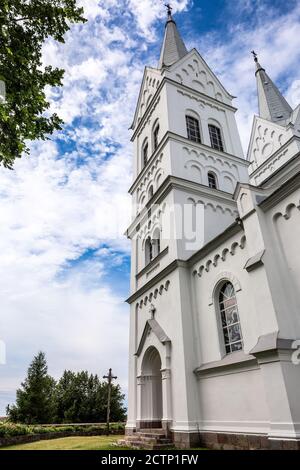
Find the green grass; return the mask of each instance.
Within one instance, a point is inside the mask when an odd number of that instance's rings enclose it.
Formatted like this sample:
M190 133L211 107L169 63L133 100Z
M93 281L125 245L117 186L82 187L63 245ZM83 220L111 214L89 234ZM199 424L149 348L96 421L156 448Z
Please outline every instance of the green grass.
M39 441L32 443L22 444L6 447L0 448L0 450L122 450L127 448L123 447L117 447L113 444L119 440L124 438L124 436L93 436L83 437L74 437L60 438L49 440L45 440Z

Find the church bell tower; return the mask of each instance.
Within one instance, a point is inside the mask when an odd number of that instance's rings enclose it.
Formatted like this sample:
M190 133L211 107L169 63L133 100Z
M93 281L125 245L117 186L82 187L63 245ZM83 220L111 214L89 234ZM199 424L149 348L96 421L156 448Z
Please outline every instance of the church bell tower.
M132 126L132 140L134 149L133 168L134 180L129 191L133 202L133 220L126 233L132 244L131 267L131 294L128 300L131 306L130 337L128 432L145 427L170 427L174 430L183 428L181 422L189 423L194 420L193 414L198 405L192 391L195 386L193 375L185 366L190 355L193 364L193 352L187 337L193 337L192 321L187 321L191 308L187 274L181 270L181 264L233 223L239 215L233 195L237 182L248 182L248 162L244 159L235 117L236 109L233 104L233 97L225 88L195 48L188 51L173 18L170 7L168 13L158 67L146 67L144 73ZM174 400L171 390L172 362L169 349L175 342L178 347L171 350L182 376L177 391L184 406L178 405L184 415L180 418L173 416L172 408ZM144 353L151 330L158 343L156 349L164 345L161 361ZM177 268L172 281L174 291L168 301L170 282L166 276ZM160 296L169 304L165 307L155 307ZM165 309L172 310L173 318L171 322ZM161 371L162 382L158 381L157 369ZM147 365L151 359L155 369Z

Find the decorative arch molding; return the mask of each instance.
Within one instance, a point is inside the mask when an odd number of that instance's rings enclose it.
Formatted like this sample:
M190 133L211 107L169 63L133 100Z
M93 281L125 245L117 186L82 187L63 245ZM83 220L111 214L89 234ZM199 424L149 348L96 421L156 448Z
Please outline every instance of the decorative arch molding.
M228 271L226 271L219 273L215 278L213 284L213 288L212 288L209 300L209 306L213 305L214 303L214 299L216 298L216 294L221 284L222 284L227 281L230 281L234 287L236 293L240 292L242 289L240 281L238 279L232 272Z
M197 201L190 197L187 200L195 205L199 204L203 205L205 209L210 209L214 212L220 211L223 214L229 213L232 217L236 217L238 216L238 212L227 207L224 207L219 204L215 204L210 201L208 202L201 200L197 200Z
M292 202L287 205L283 211L279 211L274 214L273 218L273 222L277 222L277 220L281 217L282 217L286 220L288 220L290 219L292 215L293 209L297 209L300 210L300 201L297 201L297 203Z
M149 103L149 111L148 115L140 129L138 133L138 137L140 137L146 126L147 125L151 124L151 121L152 115L154 112L157 106L160 101L160 95L159 95L156 100ZM145 111L146 113L146 110ZM145 116L145 113L144 114Z
M158 286L150 292L142 299L136 304L136 309L140 308L141 309L145 306L150 302L150 303L160 295L163 295L164 292L169 290L170 282L168 279L165 283L162 283L158 288Z
M152 179L155 174L159 171L163 172L162 166L160 165L162 161L163 157L163 153L160 153L153 163L139 184L139 185L136 190L142 191L144 187L148 185L149 184L149 180Z
M199 151L192 147L187 144L182 146L183 155L184 153L186 158L187 156L198 159L201 164L203 165L202 161L209 162L215 170L215 166L218 162L225 170L221 170L220 169L221 173L227 171L230 176L236 179L235 174L238 176L239 174L238 168L236 164L227 160L223 158L219 155L214 155L209 152L204 152L203 150ZM230 169L234 173L230 173Z
M235 241L218 253L212 254L211 257L204 262L195 269L193 271L193 277L197 276L202 277L205 272L209 272L212 269L218 266L221 262L225 262L228 256L234 256L239 248L242 250L245 248L246 242L246 238L244 234L239 241Z
M185 110L185 114L186 116L190 116L198 120L200 125L200 118L201 120L199 113L193 109L191 108L186 108Z

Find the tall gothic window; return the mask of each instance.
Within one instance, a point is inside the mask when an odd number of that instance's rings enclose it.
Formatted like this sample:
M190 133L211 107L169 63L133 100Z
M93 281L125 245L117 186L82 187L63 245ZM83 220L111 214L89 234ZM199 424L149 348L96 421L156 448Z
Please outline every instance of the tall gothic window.
M210 188L214 189L218 189L217 178L215 174L216 173L210 172L208 174L208 184Z
M159 140L159 132L160 128L159 123L157 123L154 128L153 133L153 143L154 151L158 148Z
M143 167L144 166L146 166L148 158L148 148L149 150L148 140L146 140L143 145L142 152Z
M223 145L221 132L220 128L213 125L208 125L211 143L212 148L213 148L222 152L224 152L224 147Z
M145 259L146 265L150 263L152 261L153 257L153 250L152 241L150 237L148 237L145 243Z
M201 143L200 129L199 125L199 121L195 118L187 115L186 118L187 133L188 139L198 143Z
M148 193L148 200L150 200L153 196L154 193L153 186L150 186Z
M160 241L160 235L159 231L156 231L152 238L148 237L145 243L145 261L146 265L148 264L155 258L159 255L161 250Z
M222 287L219 296L219 305L225 346L226 354L231 353L235 351L242 350L243 346L242 335L239 316L236 296L235 291L233 286L231 282L226 282Z

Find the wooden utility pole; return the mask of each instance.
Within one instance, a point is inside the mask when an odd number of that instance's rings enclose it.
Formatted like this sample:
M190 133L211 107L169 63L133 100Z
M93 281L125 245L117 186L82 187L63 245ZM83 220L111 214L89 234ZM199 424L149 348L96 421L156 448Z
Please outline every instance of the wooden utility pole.
M103 379L107 379L108 383L108 390L107 409L107 435L109 435L110 429L110 416L111 398L112 380L115 379L117 379L117 376L113 376L112 374L112 370L110 367L108 375L104 376L103 375Z

